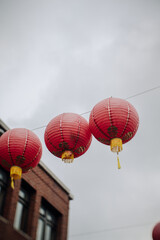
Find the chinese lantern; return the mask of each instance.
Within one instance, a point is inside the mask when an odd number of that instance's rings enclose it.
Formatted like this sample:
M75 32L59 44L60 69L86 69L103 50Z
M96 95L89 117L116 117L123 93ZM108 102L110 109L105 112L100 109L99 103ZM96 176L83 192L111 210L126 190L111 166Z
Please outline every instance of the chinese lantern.
M86 152L91 144L92 136L90 131L88 122L81 116L77 114L73 113L64 113L57 116L50 121L46 128L45 133L45 142L48 149L51 153L57 157L61 158L63 162L69 163L73 162L74 158L76 158L80 156Z
M22 173L25 173L36 166L39 162L42 154L42 146L40 141L38 137L31 131L27 129L21 128L14 128L16 129L9 130L3 134L0 138L0 164L5 170L10 171L11 183L11 187L14 188L14 180L18 179L22 179L21 178Z
M160 223L156 224L154 228L153 227L152 236L153 240L160 240Z
M139 118L137 112L133 106L127 101L122 99L116 98L112 98L112 97L101 101L101 102L95 105L91 112L89 121L89 125L92 133L96 139L102 143L110 146L112 152L116 152L117 154L118 166L119 170L121 167L119 161L118 153L123 149L122 144L123 144L129 141L133 138L137 131L139 124Z

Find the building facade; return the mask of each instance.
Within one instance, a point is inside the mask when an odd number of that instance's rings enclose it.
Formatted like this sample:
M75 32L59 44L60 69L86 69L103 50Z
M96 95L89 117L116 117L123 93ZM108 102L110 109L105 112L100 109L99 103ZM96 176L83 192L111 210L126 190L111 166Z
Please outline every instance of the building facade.
M27 173L22 175L22 180L15 180L15 189L13 190L10 186L10 179L9 172L5 171L1 166L0 168L0 240L13 240L11 239L20 240L67 240L68 219L69 213L69 202L73 199L72 195L67 187L44 165L44 163L40 162L37 167L31 170ZM0 120L0 136L8 129L6 125Z

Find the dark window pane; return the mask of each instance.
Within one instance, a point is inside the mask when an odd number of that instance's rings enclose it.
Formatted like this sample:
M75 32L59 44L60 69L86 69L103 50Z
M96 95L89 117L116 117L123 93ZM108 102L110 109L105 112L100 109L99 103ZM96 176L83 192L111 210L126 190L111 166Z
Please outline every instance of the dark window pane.
M48 211L47 210L46 215L47 221L51 222L53 224L57 223L56 222L56 217L52 214L54 213L52 213Z
M27 223L28 211L28 207L27 207L23 205L23 210L22 214L21 223L20 229L24 231L25 232L26 231Z
M6 172L5 173L4 169L0 168L0 215L4 214L3 213L3 205L4 207L5 198L7 187L8 176Z
M37 232L37 236L36 240L56 240L56 227L58 216L58 212L49 204L45 201L42 201L42 205L39 211L40 213L39 219Z
M2 214L3 210L4 201L5 199L5 193L6 193L5 189L1 186L0 187L0 214Z
M40 207L40 212L39 210L40 214L40 215L45 216L45 209L42 207Z
M25 192L21 190L19 192L19 196L23 199L25 199Z
M52 238L52 227L48 225L46 225L45 232L45 238L43 239L48 240L52 240L51 236Z
M25 202L29 202L29 196L28 192L27 192L23 189L22 191L22 188L19 192L19 197L23 199L24 199Z
M44 239L43 235L44 231L44 221L40 219L38 221L38 226L37 235L36 239L39 240L43 240Z
M0 170L0 179L3 183L7 183L7 175L1 168Z
M21 230L25 232L26 232L27 222L28 213L29 199L29 194L22 188L19 192L19 199L17 205L15 217L14 222L14 227L19 230Z
M23 206L19 201L17 204L16 213L14 221L14 227L17 229L21 229L21 223L23 211Z

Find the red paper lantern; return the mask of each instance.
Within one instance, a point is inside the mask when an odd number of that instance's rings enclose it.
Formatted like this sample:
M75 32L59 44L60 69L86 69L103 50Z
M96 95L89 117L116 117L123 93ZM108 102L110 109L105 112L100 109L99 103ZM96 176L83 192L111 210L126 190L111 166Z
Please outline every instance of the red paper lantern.
M3 134L0 138L0 165L8 171L10 171L11 181L11 185L14 189L14 185L13 180L20 179L22 173L25 173L36 166L39 162L42 154L42 146L40 141L38 137L31 131L27 129L21 128L14 128L16 129L9 130Z
M139 125L139 118L137 112L133 106L127 101L122 99L116 98L112 98L112 97L101 101L101 102L95 105L91 112L89 121L89 125L92 133L97 140L104 144L112 146L111 147L111 151L119 153L122 149L122 143L124 144L132 139L136 133ZM118 168L120 168L120 165L118 155L117 156L118 164Z
M160 223L157 223L154 228L152 232L152 236L153 240L160 240Z
M85 153L88 149L91 143L92 137L89 127L88 123L84 118L77 114L73 113L64 113L57 116L50 121L46 128L45 133L45 142L48 149L51 153L57 157L61 158L65 162L69 162L69 163L73 162L73 159L78 157Z

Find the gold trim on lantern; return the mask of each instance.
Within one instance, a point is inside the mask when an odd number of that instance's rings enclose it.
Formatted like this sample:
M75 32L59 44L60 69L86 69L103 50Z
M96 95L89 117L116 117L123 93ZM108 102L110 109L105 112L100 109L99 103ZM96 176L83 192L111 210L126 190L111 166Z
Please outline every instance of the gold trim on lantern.
M117 152L117 153L123 150L122 141L122 139L118 138L113 138L112 140L111 138L110 147L112 152Z
M63 152L61 156L63 162L64 161L66 163L72 163L74 159L74 153L72 151L68 150L67 150Z
M20 167L16 166L12 166L10 169L11 184L11 186L14 190L14 180L21 179L22 171L22 169Z

